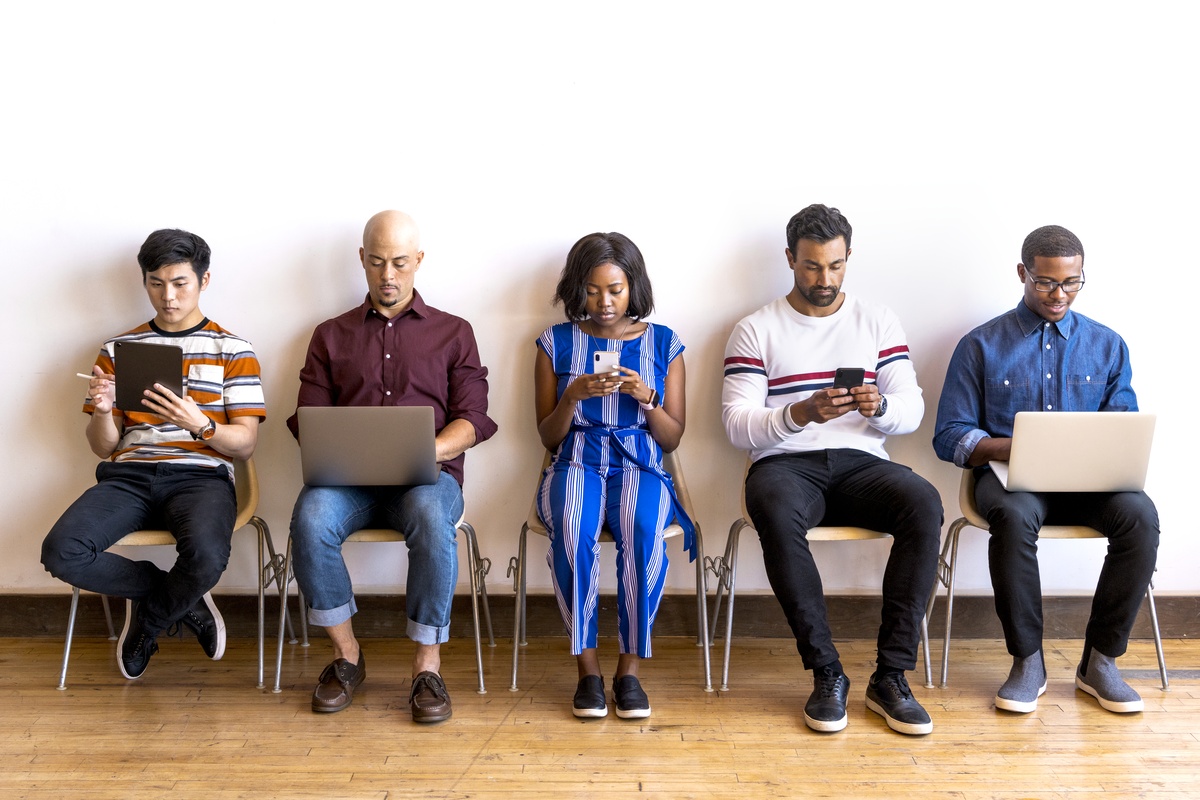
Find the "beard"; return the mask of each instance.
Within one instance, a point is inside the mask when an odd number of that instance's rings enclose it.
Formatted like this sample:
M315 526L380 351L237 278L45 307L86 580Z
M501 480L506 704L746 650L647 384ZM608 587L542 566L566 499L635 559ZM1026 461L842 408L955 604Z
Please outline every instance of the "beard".
M813 306L822 308L831 306L836 301L840 294L840 286L833 286L829 287L821 286L814 286L807 290L799 289L800 294ZM817 294L818 290L832 290L830 294L826 295Z

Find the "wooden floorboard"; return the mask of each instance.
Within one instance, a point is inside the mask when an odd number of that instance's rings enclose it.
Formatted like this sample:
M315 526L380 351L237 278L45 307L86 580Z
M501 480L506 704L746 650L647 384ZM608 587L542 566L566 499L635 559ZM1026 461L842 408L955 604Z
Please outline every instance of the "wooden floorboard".
M852 683L847 730L819 735L805 728L801 711L811 687L792 642L776 638L735 641L729 692L704 693L700 651L685 637L656 637L656 657L643 666L643 680L655 711L649 721L577 720L569 714L576 673L562 638L535 638L523 649L518 692L509 692L511 650L506 642L484 652L488 694L477 694L472 643L456 639L444 649L444 674L454 699L454 718L435 726L414 726L407 711L409 642L371 639L366 646L368 677L349 710L328 716L309 711L309 694L329 656L327 641L286 646L281 694L255 688L254 640L233 638L222 662L207 661L194 641L166 640L141 681L125 681L115 668L114 643L98 636L76 639L66 691L56 690L62 643L48 638L0 639L0 765L0 798L402 798L616 798L636 795L669 798L999 798L1197 798L1200 787L1200 642L1178 638L1165 642L1172 686L1161 692L1152 643L1136 641L1119 664L1146 701L1143 714L1111 715L1072 686L1079 640L1050 640L1045 650L1051 683L1035 714L1015 715L995 710L992 699L1010 661L995 640L956 640L948 689L927 689L911 674L914 691L932 715L936 731L928 737L900 737L864 706L862 695L874 659L873 643L859 638L837 643ZM605 640L602 662L611 673L615 642Z

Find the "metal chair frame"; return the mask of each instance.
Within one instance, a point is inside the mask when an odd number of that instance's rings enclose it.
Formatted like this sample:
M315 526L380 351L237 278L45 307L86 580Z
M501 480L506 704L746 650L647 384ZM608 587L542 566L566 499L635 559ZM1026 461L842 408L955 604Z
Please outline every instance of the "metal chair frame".
M988 523L977 510L974 497L975 481L973 469L967 468L962 471L959 494L959 504L962 515L950 527L939 557L938 579L927 605L927 616L932 613L939 585L946 587L946 623L942 657L941 688L945 688L948 683L949 653L960 531L969 526L985 532L989 531ZM1169 685L1164 654L1151 581L1147 588L1146 600L1153 631L1162 690L1167 692ZM1087 526L1043 526L1038 533L1039 539L1106 539L1101 532Z
M475 647L479 683L477 693L486 694L482 653L480 614L481 603L489 639L489 648L495 646L486 587L486 575L490 571L491 560L480 556L476 533L472 525L461 518L456 524L456 530L461 533L467 552L471 593ZM404 533L395 529L377 528L359 529L347 538L345 542L404 542L406 537ZM282 607L279 621L276 678L273 693L281 692L280 679L284 638L284 614ZM309 647L307 616L303 594L297 585L299 601L302 638L301 646ZM291 557L292 540L289 534L285 559L285 575L289 584L294 578ZM294 637L289 643L296 644Z
M664 467L671 475L680 503L695 525L697 557L695 561L698 629L697 646L702 648L705 680L704 691L713 692L707 618L707 590L701 526L694 512L690 496L687 490L678 456L674 451L664 455ZM515 595L512 676L510 691L519 691L517 684L520 648L527 645L526 595L527 571L527 537L530 532L548 537L548 532L536 512L536 494L526 520L522 525L518 546L518 555L511 558L507 575L513 578ZM664 540L682 536L684 531L674 520L664 531ZM602 542L613 542L612 533L605 524L598 539ZM542 471L551 463L548 452L543 461Z
M237 515L233 530L237 531L248 525L253 526L257 532L257 545L259 572L257 591L258 599L258 643L257 688L264 689L265 589L273 583L279 591L282 609L286 584L283 579L285 565L283 557L275 552L267 523L256 514L259 497L259 487L253 459L236 462L234 471L237 502ZM174 546L177 542L172 534L165 530L139 530L126 535L112 546ZM58 690L65 690L67 674L80 595L80 588L73 586ZM116 640L111 610L107 596L101 595L109 640ZM287 621L290 628L290 617Z

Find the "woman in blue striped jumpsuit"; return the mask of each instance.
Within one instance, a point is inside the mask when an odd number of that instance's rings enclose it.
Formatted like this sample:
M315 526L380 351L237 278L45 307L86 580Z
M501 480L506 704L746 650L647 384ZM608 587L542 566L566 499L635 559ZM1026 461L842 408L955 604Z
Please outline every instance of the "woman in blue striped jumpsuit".
M604 717L608 711L597 651L599 533L605 523L614 535L617 551L619 657L613 685L617 716L640 719L650 715L650 704L638 680L639 660L651 656L651 630L664 588L667 561L662 531L677 516L691 528L676 500L669 475L662 469L662 452L676 449L685 426L683 345L671 329L642 321L653 309L652 291L641 253L634 243L620 233L593 233L579 240L570 251L554 299L563 305L568 321L548 328L537 340L535 375L536 413L541 441L554 455L540 482L537 510L550 533L549 565L580 678L573 706L575 717ZM595 352L620 353L616 371L593 371Z

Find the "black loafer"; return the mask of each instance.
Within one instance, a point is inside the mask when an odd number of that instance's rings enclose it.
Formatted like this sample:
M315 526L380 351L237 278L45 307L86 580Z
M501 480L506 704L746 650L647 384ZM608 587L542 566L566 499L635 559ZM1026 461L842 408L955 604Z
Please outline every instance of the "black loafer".
M573 716L581 718L603 718L608 714L604 685L602 677L597 675L587 675L579 681L573 702Z

